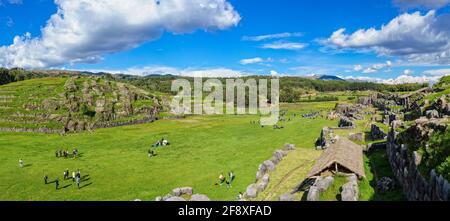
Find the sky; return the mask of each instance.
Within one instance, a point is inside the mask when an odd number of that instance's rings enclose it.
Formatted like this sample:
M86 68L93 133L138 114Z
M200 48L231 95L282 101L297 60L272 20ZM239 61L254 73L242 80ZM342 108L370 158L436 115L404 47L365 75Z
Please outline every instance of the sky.
M167 74L214 77L252 75L304 76L315 75L335 75L344 78L389 83L423 82L436 81L439 77L450 74L450 0L342 0L338 1L320 0L120 0L0 0L0 66L9 68L18 67L29 69L62 69L112 72L138 75L157 74Z

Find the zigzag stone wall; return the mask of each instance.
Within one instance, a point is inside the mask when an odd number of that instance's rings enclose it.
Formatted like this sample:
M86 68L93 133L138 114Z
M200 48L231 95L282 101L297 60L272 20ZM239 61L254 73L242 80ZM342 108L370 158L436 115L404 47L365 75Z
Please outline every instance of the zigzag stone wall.
M437 175L434 170L431 172L429 180L426 179L422 176L417 168L414 158L408 154L407 147L403 144L396 144L395 140L397 133L392 127L388 135L387 150L387 154L394 174L402 186L406 198L411 201L450 201L450 185L448 181L440 175Z

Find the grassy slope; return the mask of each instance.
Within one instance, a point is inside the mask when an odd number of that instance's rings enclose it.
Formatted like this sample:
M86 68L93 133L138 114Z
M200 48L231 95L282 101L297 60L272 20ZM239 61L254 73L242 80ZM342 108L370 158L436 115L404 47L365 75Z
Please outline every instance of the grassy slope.
M40 109L32 110L28 110L24 107L29 104L38 105L42 104L44 100L51 98L56 101L63 101L63 95L65 91L64 84L71 78L65 77L56 77L54 78L40 78L16 82L0 86L0 107L5 107L0 109L0 127L9 128L35 128L47 127L53 129L61 129L64 127L63 123L48 119L44 120L39 120L32 116L21 117L15 115L19 113L28 115L41 114L58 114L65 117L68 113L66 106L57 110ZM95 78L81 77L75 79L74 82L78 88L76 92L70 93L71 95L75 95L79 98L83 97L82 91L84 87L83 83L88 82L92 84L94 81L100 86L106 85L105 79ZM112 89L104 92L104 97L111 99L113 96L112 91L119 93L119 86L125 85L124 83L118 83L110 81ZM145 106L153 106L153 100L147 100L140 99L133 102L134 109L138 109ZM111 122L118 122L136 119L141 119L145 117L141 115L132 115L134 116L120 117ZM141 95L150 95L150 93L146 92L131 85L126 85L131 91ZM83 113L79 112L77 113L72 113L75 118L84 119L91 122L93 119L83 115ZM95 110L95 106L88 107L91 111ZM1 98L5 96L12 97L7 99ZM116 109L121 105L117 104ZM99 97L97 94L93 97ZM13 120L13 122L5 120Z
M252 183L259 163L269 158L274 150L280 148L286 143L294 143L297 147L313 148L315 140L323 126L337 123L321 119L311 120L298 117L290 122L284 123L285 129L277 130L267 127L263 128L248 123L259 118L255 116L208 116L206 117L193 117L183 120L162 120L155 123L97 130L92 133L73 134L65 136L18 133L1 133L0 140L0 200L131 200L137 198L145 200L153 200L155 196L165 194L175 187L192 186L195 192L204 193L214 200L233 200L239 191L243 191L248 184ZM80 168L83 175L90 175L81 185L89 185L78 191L70 181L62 181L61 186L66 188L58 191L54 191L54 185L44 185L42 177L46 172L52 181L57 175L62 180L62 173L68 167L70 171ZM147 159L146 152L150 145L163 136L167 138L174 144L166 149L159 149L157 158ZM237 177L232 189L213 186L220 172L227 172L232 169ZM81 153L80 159L55 159L54 151L61 148L78 148ZM330 109L335 106L333 102L324 103L297 105L299 104L287 105L290 110L307 111L323 108ZM22 157L27 167L20 169L17 162Z

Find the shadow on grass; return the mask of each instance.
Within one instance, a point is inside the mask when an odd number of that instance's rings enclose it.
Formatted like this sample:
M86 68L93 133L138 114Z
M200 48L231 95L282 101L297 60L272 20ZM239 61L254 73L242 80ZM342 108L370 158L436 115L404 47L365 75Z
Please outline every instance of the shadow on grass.
M23 167L23 168L30 167L34 164L25 164Z
M370 169L373 174L373 179L369 181L369 185L374 189L374 195L368 200L373 201L405 201L406 199L403 193L403 190L399 183L395 177L392 171L386 151L387 150L374 150L367 154L369 161L370 165ZM380 179L384 177L389 177L395 181L395 187L393 190L386 192L382 192L378 190L377 185L377 179Z
M82 185L81 185L79 189L82 189L89 186L93 184L93 182L90 182L90 183Z
M64 189L69 187L73 185L71 184L67 184L67 185L57 188L60 189Z

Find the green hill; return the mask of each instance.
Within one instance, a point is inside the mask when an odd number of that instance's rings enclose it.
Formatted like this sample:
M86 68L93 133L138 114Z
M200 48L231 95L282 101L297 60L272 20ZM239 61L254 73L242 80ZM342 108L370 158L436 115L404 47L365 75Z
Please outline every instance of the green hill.
M136 87L125 83L116 82L103 77L87 76L76 76L72 77L63 77L41 78L21 81L0 86L0 131L28 131L50 133L61 133L88 130L97 128L151 121L157 115L161 109L158 97Z

